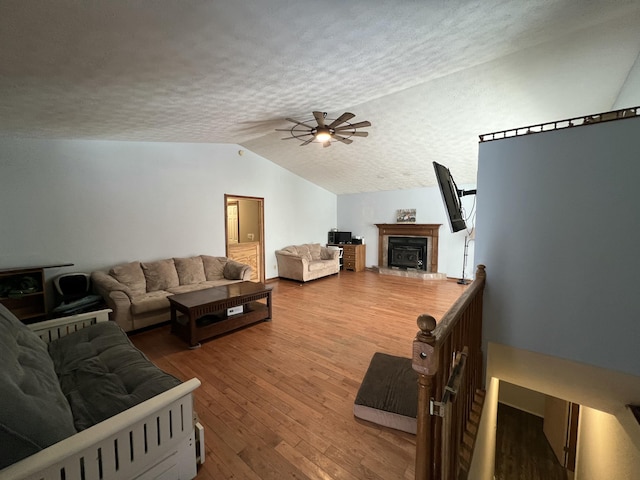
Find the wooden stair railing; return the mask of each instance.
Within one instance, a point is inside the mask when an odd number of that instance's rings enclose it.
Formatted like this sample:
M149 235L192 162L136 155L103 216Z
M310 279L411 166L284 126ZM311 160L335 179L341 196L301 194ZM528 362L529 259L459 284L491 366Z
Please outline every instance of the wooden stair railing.
M418 404L416 446L415 480L454 480L459 477L461 468L460 458L471 454L462 448L464 442L469 447L465 434L473 414L477 391L481 390L483 365L482 344L482 300L486 277L484 265L479 265L473 282L438 322L428 314L420 315L417 320L419 330L413 343L412 367L418 374Z

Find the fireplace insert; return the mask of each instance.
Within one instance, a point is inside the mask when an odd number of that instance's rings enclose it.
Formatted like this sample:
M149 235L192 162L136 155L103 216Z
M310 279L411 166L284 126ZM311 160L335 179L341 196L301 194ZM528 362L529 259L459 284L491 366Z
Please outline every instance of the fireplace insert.
M404 269L414 269L427 271L427 255L428 239L423 237L398 237L390 236L388 240L388 266Z

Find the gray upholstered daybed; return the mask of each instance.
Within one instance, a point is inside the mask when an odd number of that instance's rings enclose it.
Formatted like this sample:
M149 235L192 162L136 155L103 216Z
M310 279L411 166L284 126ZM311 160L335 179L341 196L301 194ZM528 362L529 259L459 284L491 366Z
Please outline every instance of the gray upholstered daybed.
M184 383L160 370L133 346L121 328L108 320L108 309L25 326L7 309L0 304L0 465L0 479L73 480L151 478L176 479L191 479L196 476L199 451L204 452L202 429L194 420L192 393L201 383L195 378Z

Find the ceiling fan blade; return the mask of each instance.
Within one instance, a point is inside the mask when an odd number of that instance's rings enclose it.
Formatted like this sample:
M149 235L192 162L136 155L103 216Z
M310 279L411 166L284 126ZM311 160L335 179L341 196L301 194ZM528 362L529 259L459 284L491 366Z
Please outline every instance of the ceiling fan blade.
M357 131L355 132L351 132L341 131L340 133L345 135L352 136L367 137L369 133L367 132L361 132Z
M316 127L311 126L299 121L290 118L286 118L284 119L290 122L295 123L299 125L302 125L310 129L311 129Z
M364 121L356 123L345 126L335 128L336 132L337 131L352 129L366 127L371 126L371 123L368 121Z
M301 135L293 136L282 138L282 140L296 139L300 140L301 138L302 137L307 135L305 134Z
M317 111L314 111L313 114L315 118L318 125L318 126L322 127L326 126L324 124L324 119L326 115L325 113Z
M339 117L335 120L329 125L327 126L330 128L334 128L343 123L346 122L355 116L354 114L349 112L345 112Z
M331 145L331 141L325 141L327 142L323 142L323 147L330 147Z
M333 137L335 139L341 142L346 144L350 144L354 142L348 138L338 135L334 134Z
M300 145L300 146L304 146L310 143L314 140L315 137L313 137L311 138Z

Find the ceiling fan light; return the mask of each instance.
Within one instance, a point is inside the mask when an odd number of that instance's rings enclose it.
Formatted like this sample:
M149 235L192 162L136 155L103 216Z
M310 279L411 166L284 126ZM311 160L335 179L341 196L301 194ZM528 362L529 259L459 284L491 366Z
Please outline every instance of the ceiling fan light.
M354 142L349 137L355 136L366 137L369 132L360 132L356 130L357 128L371 126L371 122L365 121L354 123L349 122L355 115L347 111L329 124L325 124L325 119L327 114L319 111L313 112L317 126L314 127L304 121L300 121L290 118L285 118L296 125L288 129L276 129L276 131L289 131L291 137L283 138L283 140L293 138L303 141L299 146L305 146L312 142L321 143L326 147L332 143L338 141L348 145Z
M315 136L316 140L323 143L328 141L331 140L331 135L329 132L325 131L318 131Z

